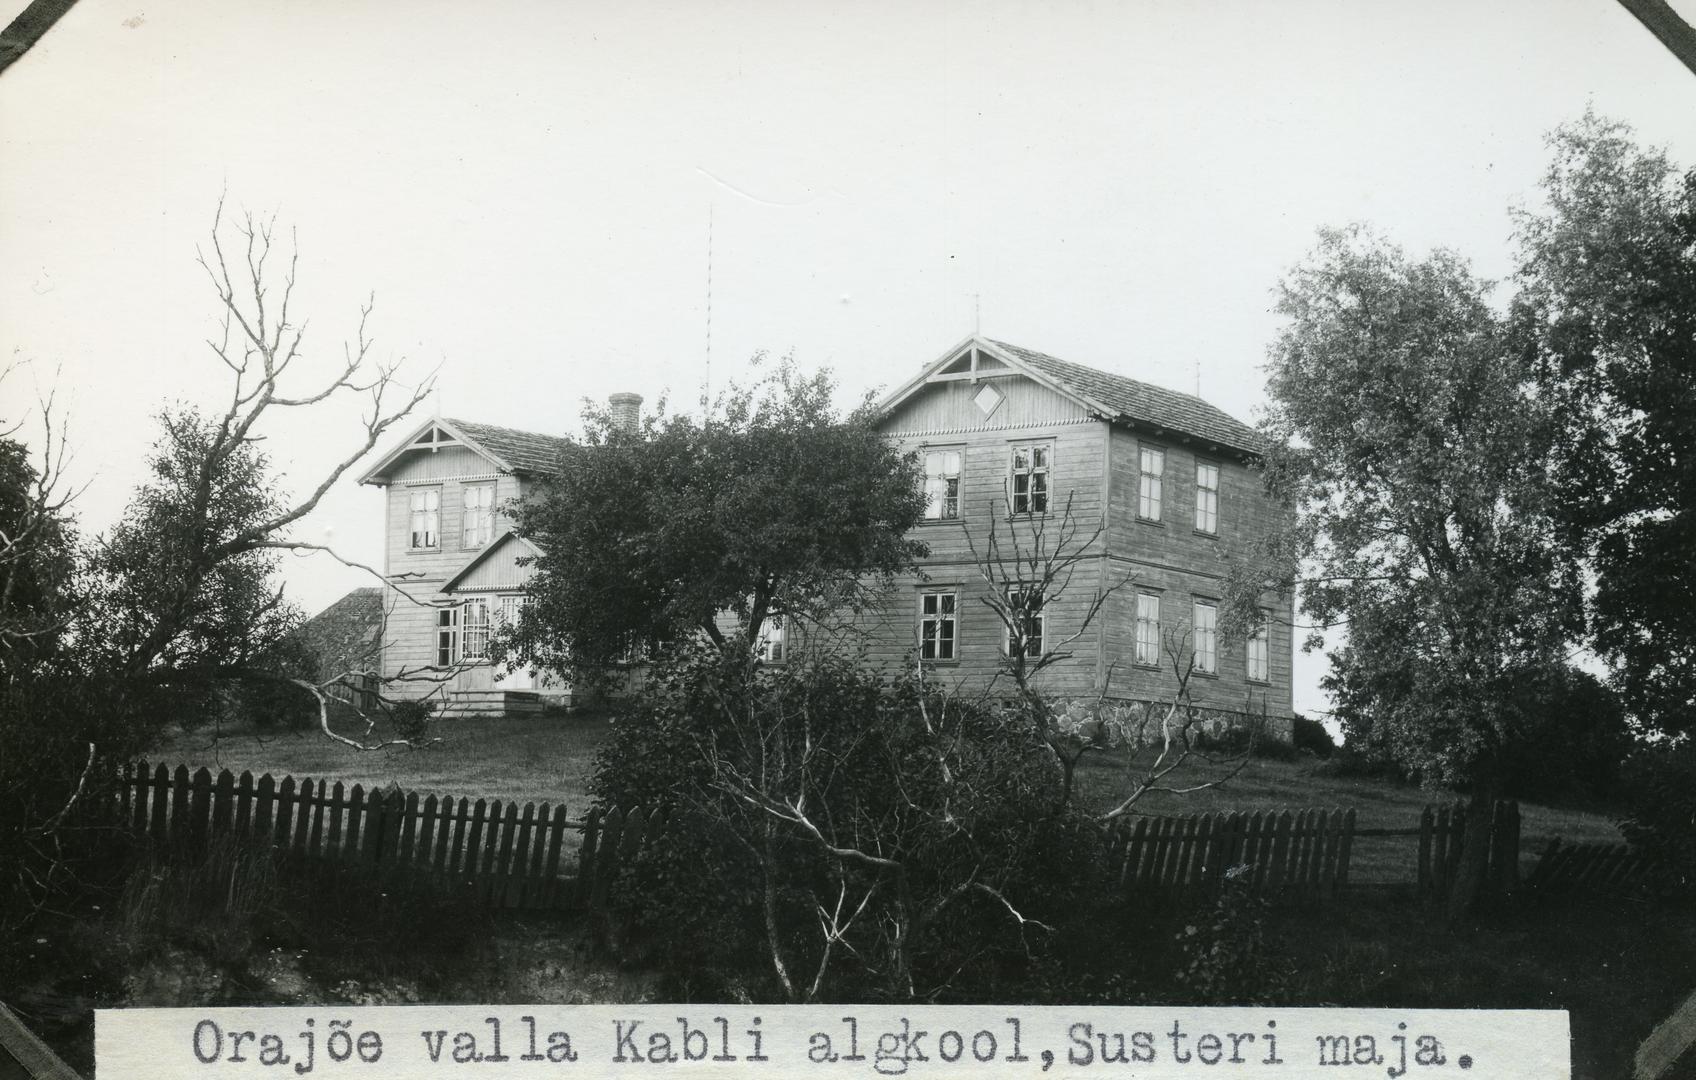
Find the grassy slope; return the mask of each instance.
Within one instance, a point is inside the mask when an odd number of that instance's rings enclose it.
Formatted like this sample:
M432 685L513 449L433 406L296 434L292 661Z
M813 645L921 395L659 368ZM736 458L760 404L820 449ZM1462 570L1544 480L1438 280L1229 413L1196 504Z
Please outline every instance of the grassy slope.
M565 717L451 721L433 725L441 744L422 750L399 748L363 753L332 742L316 731L258 737L251 733L227 733L215 740L206 732L177 735L153 755L156 761L285 775L380 786L391 783L426 794L563 802L574 812L585 806L594 753L608 729L604 714ZM1138 804L1139 812L1170 815L1229 810L1247 811L1317 807L1354 807L1360 827L1414 827L1424 806L1454 798L1450 795L1377 779L1324 776L1311 760L1292 762L1256 760L1225 785L1181 795L1154 791ZM1525 804L1522 809L1522 854L1533 859L1553 835L1580 842L1618 842L1619 834L1611 821L1601 815ZM1416 848L1414 838L1362 838L1357 841L1352 865L1360 881L1411 880ZM1077 796L1083 805L1101 811L1113 805L1129 783L1121 760L1105 753L1085 757L1078 771ZM1169 787L1190 787L1218 773L1200 764L1186 767L1166 779Z
M358 751L328 739L315 729L298 733L256 735L251 732L227 732L216 738L206 731L177 734L154 752L150 761L243 772L270 773L381 787L392 783L420 793L506 800L564 802L573 813L587 806L594 753L607 731L607 719L599 714L561 718L534 717L443 722L431 726L440 743L424 749L396 747L378 751Z

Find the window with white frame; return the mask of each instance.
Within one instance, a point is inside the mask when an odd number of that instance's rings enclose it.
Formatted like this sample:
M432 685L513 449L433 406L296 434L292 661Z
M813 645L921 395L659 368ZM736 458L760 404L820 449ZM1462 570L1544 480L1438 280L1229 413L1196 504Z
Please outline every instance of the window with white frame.
M411 490L409 496L409 549L414 550L433 550L440 547L440 513L441 487L418 487Z
M1010 657L1022 655L1027 658L1038 659L1042 656L1045 636L1045 613L1043 609L1043 598L1040 593L1013 591L1008 594L1007 599L1009 622L1005 651ZM1018 627L1018 634L1014 633L1014 627Z
M784 617L780 615L772 615L764 621L756 642L756 650L759 660L768 663L782 663L786 655L786 625Z
M1211 463L1197 462L1195 486L1195 530L1210 534L1217 533L1218 523L1219 489L1220 466Z
M529 605L531 601L527 595L517 594L501 595L498 599L498 610L497 614L499 625L504 628L513 628L517 626L522 616L523 609Z
M451 667L460 659L460 612L457 606L439 608L437 612L436 651L436 667Z
M1049 477L1052 449L1049 445L1015 445L1011 452L1011 509L1013 514L1045 514L1049 509Z
M957 627L956 596L955 592L925 592L920 596L920 655L922 660L955 660L957 655Z
M461 660L487 660L492 626L492 612L490 602L482 597L466 600L462 608L461 619Z
M1138 593L1136 599L1136 609L1134 641L1134 662L1146 666L1158 666L1160 662L1160 640L1161 598L1158 594Z
M1193 612L1193 641L1194 671L1203 674L1216 674L1218 657L1217 606L1213 601L1195 600Z
M462 546L466 548L477 548L485 545L493 539L495 516L494 502L496 489L493 483L467 484L462 488L464 501L462 516Z
M924 455L926 508L924 517L928 520L950 520L959 518L960 478L963 454L958 450L937 450L928 452Z
M1269 682L1269 636L1270 616L1268 612L1261 611L1257 625L1246 641L1246 672L1248 680L1260 682Z
M1151 521L1161 521L1165 454L1163 449L1144 446L1139 449L1139 517Z

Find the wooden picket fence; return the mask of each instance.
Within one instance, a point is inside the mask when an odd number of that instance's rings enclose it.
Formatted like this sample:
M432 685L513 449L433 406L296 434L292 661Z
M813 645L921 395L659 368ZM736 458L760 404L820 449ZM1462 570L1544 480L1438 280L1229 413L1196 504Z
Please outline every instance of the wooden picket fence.
M1182 817L1144 817L1120 828L1112 841L1120 887L1132 892L1208 890L1218 888L1227 877L1246 883L1255 893L1327 899L1347 884L1349 863L1355 832L1355 810L1309 809L1297 811L1205 814Z
M1111 838L1113 869L1121 888L1135 893L1214 891L1226 878L1242 880L1257 894L1307 900L1331 900L1350 883L1351 861L1357 841L1370 838L1417 838L1417 860L1410 872L1420 894L1433 898L1445 895L1458 869L1465 826L1463 806L1426 806L1416 826L1358 828L1355 810L1319 809L1205 814L1180 817L1142 817L1120 825ZM1517 803L1497 802L1491 832L1490 885L1503 896L1517 885L1520 821Z
M380 790L287 776L218 773L134 762L123 768L116 809L120 821L160 843L197 843L215 834L232 832L253 837L280 851L307 858L414 872L449 883L492 907L535 910L605 905L608 885L621 865L665 825L666 813L641 809L594 810L581 820L570 819L564 804L423 796L393 786Z
M1575 844L1552 839L1526 880L1527 887L1547 891L1589 891L1606 895L1629 896L1642 892L1648 885L1651 867L1647 859L1623 844Z
M1417 832L1419 841L1416 884L1421 894L1432 898L1446 896L1459 869L1466 827L1466 808L1458 803L1424 808ZM1521 832L1520 812L1517 802L1504 800L1495 802L1490 834L1486 892L1504 897L1515 890L1519 881L1519 855Z

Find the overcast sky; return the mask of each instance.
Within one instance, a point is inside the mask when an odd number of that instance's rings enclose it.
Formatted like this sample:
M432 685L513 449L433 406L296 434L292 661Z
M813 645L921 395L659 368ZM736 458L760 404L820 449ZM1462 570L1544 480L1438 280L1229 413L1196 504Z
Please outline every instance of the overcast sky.
M846 397L897 384L971 330L1190 392L1252 422L1261 404L1273 285L1325 225L1365 220L1411 249L1452 246L1494 278L1511 265L1509 206L1534 197L1548 130L1593 106L1696 165L1696 79L1613 0L1481 2L743 3L181 2L157 9L83 0L0 80L0 354L18 370L0 388L0 415L18 417L38 386L56 385L72 425L83 524L98 530L119 514L166 401L219 405L227 375L203 343L215 331L216 301L195 261L220 193L299 232L297 311L310 318L307 362L327 373L371 292L377 358L404 362L408 381L439 369L439 396L425 410L543 432L576 431L581 400L624 390L692 405L707 375L722 384L759 349L834 369ZM358 435L352 411L273 425L269 449L298 482L314 478ZM381 499L349 483L327 498L301 535L379 562ZM363 580L322 560L289 560L296 599L313 611ZM1322 709L1320 658L1297 658L1297 709Z

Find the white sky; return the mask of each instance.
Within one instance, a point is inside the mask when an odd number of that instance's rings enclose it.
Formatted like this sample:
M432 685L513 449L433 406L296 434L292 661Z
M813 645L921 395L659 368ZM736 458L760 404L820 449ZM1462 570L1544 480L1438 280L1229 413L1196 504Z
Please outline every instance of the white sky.
M1613 0L1430 3L1338 2L518 3L191 0L160 10L84 0L0 79L0 357L25 367L0 386L0 416L17 417L37 384L56 384L72 419L83 523L97 530L119 513L166 400L219 404L226 374L202 343L215 329L216 301L194 260L219 194L299 229L298 312L309 316L312 370L330 371L367 292L376 292L376 355L420 377L439 364L441 413L540 431L576 430L581 401L624 389L692 404L705 377L708 216L713 218L711 350L714 381L738 374L759 348L834 369L847 395L896 384L972 329L977 295L985 334L1180 389L1194 390L1251 421L1261 403L1272 286L1324 225L1366 220L1412 249L1453 246L1491 277L1509 267L1509 204L1530 197L1546 161L1543 134L1591 104L1696 165L1696 79ZM328 497L302 534L373 562L381 559L379 496L349 483ZM315 477L357 433L346 410L273 426L271 450L294 477ZM365 580L318 559L290 561L295 598L312 611ZM1322 658L1297 656L1296 708L1321 709Z

